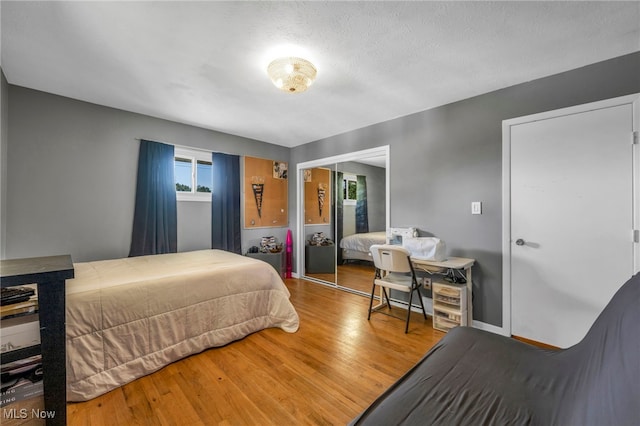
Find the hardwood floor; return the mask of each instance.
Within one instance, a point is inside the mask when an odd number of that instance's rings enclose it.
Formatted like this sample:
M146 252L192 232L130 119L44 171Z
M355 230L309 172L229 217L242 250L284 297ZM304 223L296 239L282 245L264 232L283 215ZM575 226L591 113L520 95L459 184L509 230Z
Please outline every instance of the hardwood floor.
M361 261L350 261L342 265L338 265L337 269L338 282L341 286L360 291L370 295L372 284L375 272L375 268L372 263Z
M87 402L68 404L68 425L293 425L344 425L365 408L427 352L444 334L433 329L430 318L425 321L419 313L412 313L409 334L404 334L404 320L377 313L367 322L368 298L298 279L289 279L285 282L291 293L291 299L300 317L300 329L295 333L286 333L279 329L267 329L220 348L214 348L174 363L156 372ZM394 307L398 316L403 317L407 312Z
M350 261L344 264L338 265L336 269L337 273L327 274L322 274L318 273L312 274L306 274L310 277L333 283L337 282L340 286L363 292L367 294L371 293L371 287L375 269L372 263L363 261Z

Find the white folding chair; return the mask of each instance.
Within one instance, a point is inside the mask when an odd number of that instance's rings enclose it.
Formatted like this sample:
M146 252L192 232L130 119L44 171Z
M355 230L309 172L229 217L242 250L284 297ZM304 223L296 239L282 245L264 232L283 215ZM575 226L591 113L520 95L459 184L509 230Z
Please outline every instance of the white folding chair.
M413 292L417 292L417 296L425 319L427 318L425 309L420 292L414 269L410 259L410 252L401 246L384 244L386 245L371 245L370 250L376 270L373 282L368 315L368 320L370 320L373 309L373 303L376 286L380 286L384 297L390 310L391 306L386 289L390 289L401 291L410 294L406 322L405 333L408 332L409 321L410 317ZM380 303L385 304L384 299Z

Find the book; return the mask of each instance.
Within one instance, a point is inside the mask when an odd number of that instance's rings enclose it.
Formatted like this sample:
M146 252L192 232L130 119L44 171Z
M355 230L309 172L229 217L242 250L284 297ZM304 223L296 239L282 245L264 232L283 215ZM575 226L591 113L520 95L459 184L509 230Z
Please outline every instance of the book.
M0 407L17 402L38 396L43 394L43 371L41 354L31 357L4 364L0 368L2 372L1 376L0 399Z
M0 408L5 406L11 404L42 395L44 389L42 379L36 382L32 382L26 379L20 379L18 382L0 394Z
M3 287L1 292L0 299L0 306L15 304L29 300L31 296L35 295L35 291L33 288L25 286L11 286L7 287Z
M38 301L37 297L32 297L27 301L9 305L0 306L0 318L3 320L11 318L20 315L30 314L38 312Z
M19 359L18 360L0 365L0 380L2 384L2 391L7 387L5 384L20 377L27 377L42 364L42 355L38 354L30 357Z
M37 315L27 315L6 319L2 319L0 330L0 353L3 353L40 344L40 325Z

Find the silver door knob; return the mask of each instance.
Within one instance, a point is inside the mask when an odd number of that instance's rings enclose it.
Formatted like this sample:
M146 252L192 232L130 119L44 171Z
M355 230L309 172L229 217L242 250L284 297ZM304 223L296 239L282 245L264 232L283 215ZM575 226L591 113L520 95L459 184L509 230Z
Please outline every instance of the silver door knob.
M525 244L525 241L522 239L517 239L515 243L516 245L521 246Z

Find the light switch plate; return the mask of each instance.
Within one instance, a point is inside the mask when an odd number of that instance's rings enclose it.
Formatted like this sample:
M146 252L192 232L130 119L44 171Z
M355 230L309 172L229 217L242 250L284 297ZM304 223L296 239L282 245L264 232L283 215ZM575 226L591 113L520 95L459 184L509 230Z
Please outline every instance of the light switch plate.
M471 213L475 215L483 214L482 213L482 204L480 201L476 201L471 203Z

